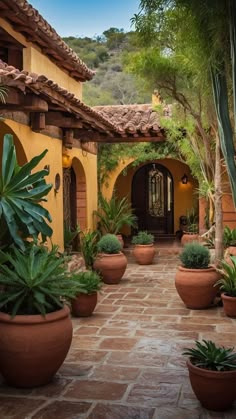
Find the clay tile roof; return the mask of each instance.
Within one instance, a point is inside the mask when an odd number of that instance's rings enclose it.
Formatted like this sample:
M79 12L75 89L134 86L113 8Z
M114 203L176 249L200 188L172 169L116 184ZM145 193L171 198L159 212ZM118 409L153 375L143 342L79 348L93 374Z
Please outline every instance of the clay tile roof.
M25 0L0 0L0 16L6 18L11 23L15 30L25 35L28 40L39 45L42 49L43 53L48 56L61 67L68 71L75 79L82 81L91 80L95 73L95 72L89 69L86 65L77 55L62 39L57 33L39 13L36 9L35 9Z
M101 106L97 106L92 108L108 119L117 126L120 134L130 134L142 136L150 135L155 136L161 133L162 129L160 125L159 117L158 112L154 111L151 104L137 104L133 105L123 105ZM165 116L169 116L169 109L165 105L164 114Z
M100 132L102 127L105 131L119 132L117 126L105 116L83 103L76 96L60 86L52 80L49 79L43 75L39 75L35 73L31 73L24 70L21 71L12 66L9 66L0 59L0 81L3 85L16 88L24 92L28 89L37 94L39 94L46 98L50 103L54 102L65 108L66 111L79 115L82 120L92 122L91 125L96 126L96 122L99 122Z

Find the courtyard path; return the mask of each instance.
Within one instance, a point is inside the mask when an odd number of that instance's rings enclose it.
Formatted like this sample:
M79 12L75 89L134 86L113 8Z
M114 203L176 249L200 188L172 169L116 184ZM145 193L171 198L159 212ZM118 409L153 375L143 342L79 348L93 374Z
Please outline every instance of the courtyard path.
M236 418L236 407L225 413L210 412L202 408L192 392L182 352L184 347L193 345L196 339L211 339L220 344L236 346L235 320L226 318L221 307L198 311L190 310L184 307L175 290L174 279L178 258L178 248L173 247L170 251L166 248L158 250L154 264L150 266L140 266L135 263L131 255L128 256L129 262L125 275L119 285L105 286L99 297L99 303L92 318L73 318L74 332L73 344L64 364L52 383L40 388L20 390L8 387L3 382L0 386L0 419L75 419L79 418L100 419L204 419L212 418L229 419Z

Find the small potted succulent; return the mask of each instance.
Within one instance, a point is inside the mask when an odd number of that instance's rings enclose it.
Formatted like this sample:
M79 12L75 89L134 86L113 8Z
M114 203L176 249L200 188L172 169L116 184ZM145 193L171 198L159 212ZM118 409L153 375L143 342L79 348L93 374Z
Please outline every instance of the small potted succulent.
M231 407L236 397L236 353L233 352L234 348L217 347L214 342L203 340L202 342L196 341L196 346L193 348L185 348L183 354L188 356L187 365L189 371L189 375L192 388L197 398L206 409L218 411L223 411Z
M106 234L99 240L97 245L98 253L94 263L94 269L101 274L103 281L108 284L114 284L118 283L124 274L127 264L127 259L125 255L121 251L121 244L117 237L113 234Z
M142 265L147 265L152 263L155 253L154 244L154 237L152 234L148 233L145 231L139 231L137 235L132 238L132 242L135 246L133 252L133 254L137 262L138 263Z
M75 298L71 300L71 308L73 316L78 317L86 317L91 316L96 306L97 302L97 294L100 290L102 286L102 282L100 277L95 271L89 270L84 272L80 272L74 276L74 280L76 280L78 287L78 291Z
M200 240L199 239L199 234L198 229L199 231L198 218L199 218L197 212L195 208L192 208L187 211L186 220L187 222L186 229L183 233L182 237L181 238L181 243L183 246L191 242Z
M177 292L184 303L188 308L195 309L202 309L210 307L213 303L219 289L219 287L214 287L217 281L220 277L220 275L213 266L209 266L210 260L210 256L209 249L197 242L193 242L186 245L185 246L180 256L180 259L182 263L178 268L175 278L175 284Z
M216 285L219 286L221 291L222 291L221 296L225 313L229 317L236 317L236 256L229 256L230 261L229 263L222 259L221 265L222 263L222 268L217 270L222 277L217 281Z

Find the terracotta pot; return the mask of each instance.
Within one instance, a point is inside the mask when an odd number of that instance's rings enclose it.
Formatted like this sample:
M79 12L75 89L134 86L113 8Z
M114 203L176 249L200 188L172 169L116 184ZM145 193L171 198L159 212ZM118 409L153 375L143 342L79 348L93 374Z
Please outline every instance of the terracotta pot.
M189 233L184 233L181 239L181 243L183 246L187 244L196 241L194 242L199 242L199 234Z
M227 295L224 293L222 293L221 296L223 304L225 314L229 317L231 317L236 318L236 297L232 297Z
M189 375L192 388L196 396L201 403L203 407L210 410L223 411L231 407L233 403L236 398L236 371L212 371L194 366L188 359L187 366L189 371Z
M13 318L8 314L0 312L0 371L8 384L17 387L34 387L49 383L62 364L67 354L71 344L72 338L72 326L69 309L66 305L63 309L48 314L44 317L41 315L17 315Z
M147 265L152 264L155 253L155 249L153 244L144 245L138 244L134 246L133 254L138 264L139 263L141 265Z
M97 292L95 292L91 294L84 294L82 293L77 295L77 297L71 301L71 307L73 316L78 317L86 317L91 316L96 306L97 302Z
M213 303L213 301L219 290L219 286L215 287L213 286L220 277L220 274L213 267L209 267L205 269L189 269L179 266L175 278L175 285L178 293L180 297L186 306L191 309L202 309L210 307Z
M107 284L118 284L124 274L127 266L127 259L125 255L121 252L120 252L116 254L99 254L95 260L94 265L94 269L100 273L104 282Z

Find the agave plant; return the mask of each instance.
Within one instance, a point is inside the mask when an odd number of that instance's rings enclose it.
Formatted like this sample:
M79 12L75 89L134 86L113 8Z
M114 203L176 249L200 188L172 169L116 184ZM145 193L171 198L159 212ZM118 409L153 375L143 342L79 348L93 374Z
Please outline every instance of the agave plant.
M222 274L222 278L217 281L215 285L220 285L220 290L224 292L227 295L232 297L236 297L236 256L229 256L231 263L228 263L224 260L221 261L222 268L217 271Z
M78 290L78 285L71 274L66 270L65 258L58 255L58 249L55 245L50 252L45 246L38 246L34 244L28 244L24 251L19 250L15 246L8 252L4 252L5 262L0 268L0 285L3 289L0 293L0 309L13 317L17 314L25 314L29 315L34 314L44 314L60 309L63 305L66 298L74 298Z
M74 276L74 278L77 282L79 288L79 292L83 294L89 294L87 295L94 293L98 291L102 288L103 284L100 277L97 273L90 270L91 271L80 272Z
M196 340L196 348L185 348L183 354L189 356L191 363L200 368L206 369L214 371L221 371L236 370L236 353L233 352L234 348L217 347L214 342L205 340L201 342Z
M40 232L43 239L52 235L52 230L45 220L51 221L51 217L48 211L40 205L40 202L46 201L45 197L52 188L52 184L46 184L44 177L49 174L47 170L41 170L31 174L31 172L43 158L47 152L47 150L37 156L21 167L17 164L16 150L13 141L13 136L7 133L4 137L3 146L1 174L0 179L0 246L5 247L13 242L22 249L25 247L24 238L29 237L37 238Z
M223 234L223 243L225 248L231 246L236 246L236 229L231 229L227 226L225 226Z
M106 200L101 194L99 201L99 207L98 211L95 211L95 215L97 216L101 229L103 233L117 234L121 231L122 227L126 225L129 226L136 227L137 218L134 214L130 204L128 201L127 197L120 199L114 195L110 200Z

